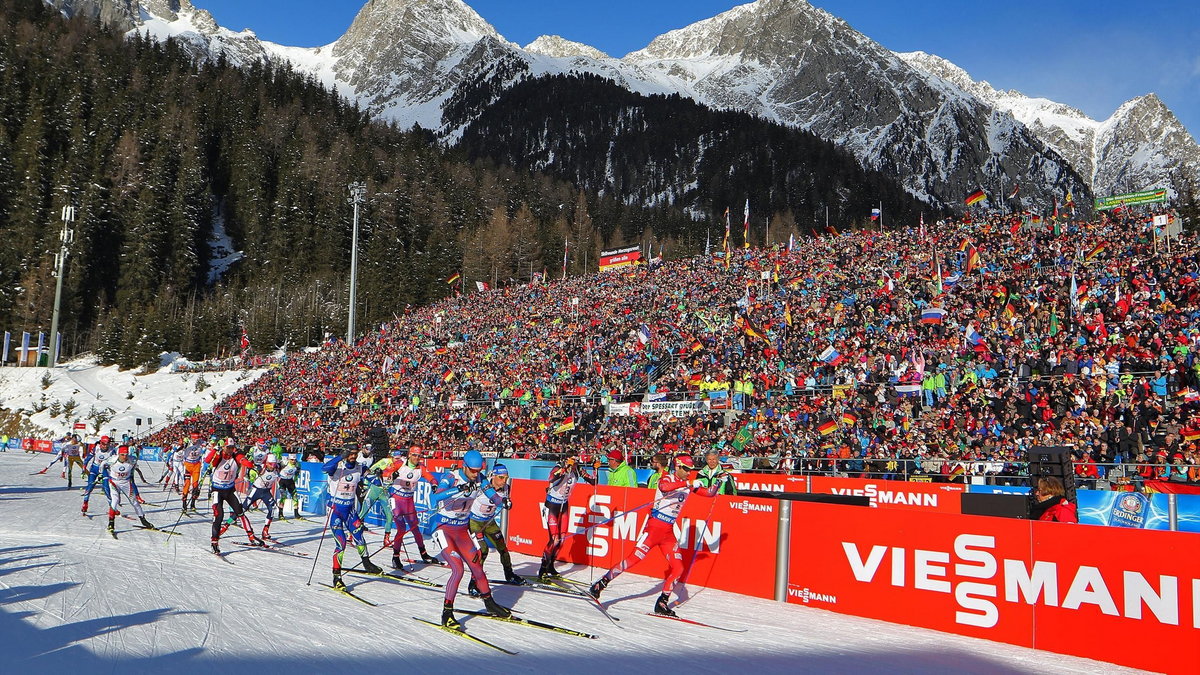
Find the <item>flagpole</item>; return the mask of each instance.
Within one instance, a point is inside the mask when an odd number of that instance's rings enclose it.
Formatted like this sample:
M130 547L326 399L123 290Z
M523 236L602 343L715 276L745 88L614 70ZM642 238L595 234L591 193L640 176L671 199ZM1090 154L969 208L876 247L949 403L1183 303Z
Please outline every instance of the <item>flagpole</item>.
M880 216L879 214L880 229L880 233L884 233L884 222L882 204L882 200L879 203L879 208Z

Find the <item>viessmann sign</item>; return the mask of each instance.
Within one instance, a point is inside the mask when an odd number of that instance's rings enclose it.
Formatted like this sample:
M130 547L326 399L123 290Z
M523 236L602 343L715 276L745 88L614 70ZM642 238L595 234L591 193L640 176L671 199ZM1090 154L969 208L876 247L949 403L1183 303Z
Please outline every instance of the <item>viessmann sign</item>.
M1128 530L891 509L847 509L827 504L794 504L787 601L850 614L925 627L1051 651L1108 660L1163 672L1198 672L1200 668L1200 537L1187 534ZM1147 649L1148 645L1171 645L1177 649ZM1101 645L1096 636L1108 636Z

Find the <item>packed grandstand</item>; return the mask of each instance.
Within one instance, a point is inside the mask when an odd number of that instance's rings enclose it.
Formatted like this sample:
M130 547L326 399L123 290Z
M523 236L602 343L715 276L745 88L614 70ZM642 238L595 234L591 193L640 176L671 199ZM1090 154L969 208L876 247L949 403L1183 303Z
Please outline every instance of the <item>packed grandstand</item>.
M408 310L351 345L332 337L318 349L294 353L208 413L193 415L147 440L170 446L230 423L235 438L318 452L364 440L369 428L386 427L394 445L416 444L450 457L475 449L505 457L534 457L574 448L600 456L616 447L644 467L650 454L665 450L760 458L757 468L956 480L964 474L1020 475L1027 450L1034 445L1068 445L1075 449L1077 474L1094 478L1097 465L1128 463L1107 477L1122 482L1149 479L1200 482L1200 423L1192 421L1200 401L1200 342L1200 248L1190 232L1167 238L1148 212L1116 211L1088 220L1001 216L880 231L835 232L771 247L747 248L578 277L455 295L430 306Z

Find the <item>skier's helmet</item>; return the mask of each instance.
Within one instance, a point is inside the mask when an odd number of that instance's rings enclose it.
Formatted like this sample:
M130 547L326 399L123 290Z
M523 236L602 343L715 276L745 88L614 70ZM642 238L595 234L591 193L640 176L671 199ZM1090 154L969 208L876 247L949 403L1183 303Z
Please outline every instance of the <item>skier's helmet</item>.
M472 450L465 453L463 460L464 467L475 470L481 470L484 466L484 458L478 451Z
M263 461L265 464L269 464L273 465L278 463L277 457L273 454L267 454Z
M506 466L502 464L495 464L492 470L492 476L508 476L509 472Z

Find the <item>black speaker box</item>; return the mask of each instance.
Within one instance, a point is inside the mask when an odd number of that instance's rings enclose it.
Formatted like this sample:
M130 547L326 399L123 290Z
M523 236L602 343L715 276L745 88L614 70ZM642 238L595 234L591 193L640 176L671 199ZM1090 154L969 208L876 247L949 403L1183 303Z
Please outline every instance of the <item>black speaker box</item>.
M1063 482L1066 498L1076 504L1076 487L1072 456L1072 448L1068 446L1035 446L1028 452L1028 463L1029 485L1031 489L1036 487L1039 478L1052 476L1058 478Z
M1000 494L972 493L968 492L961 495L961 512L965 515L978 515L1025 519L1029 519L1029 499L1026 495L1016 494Z

